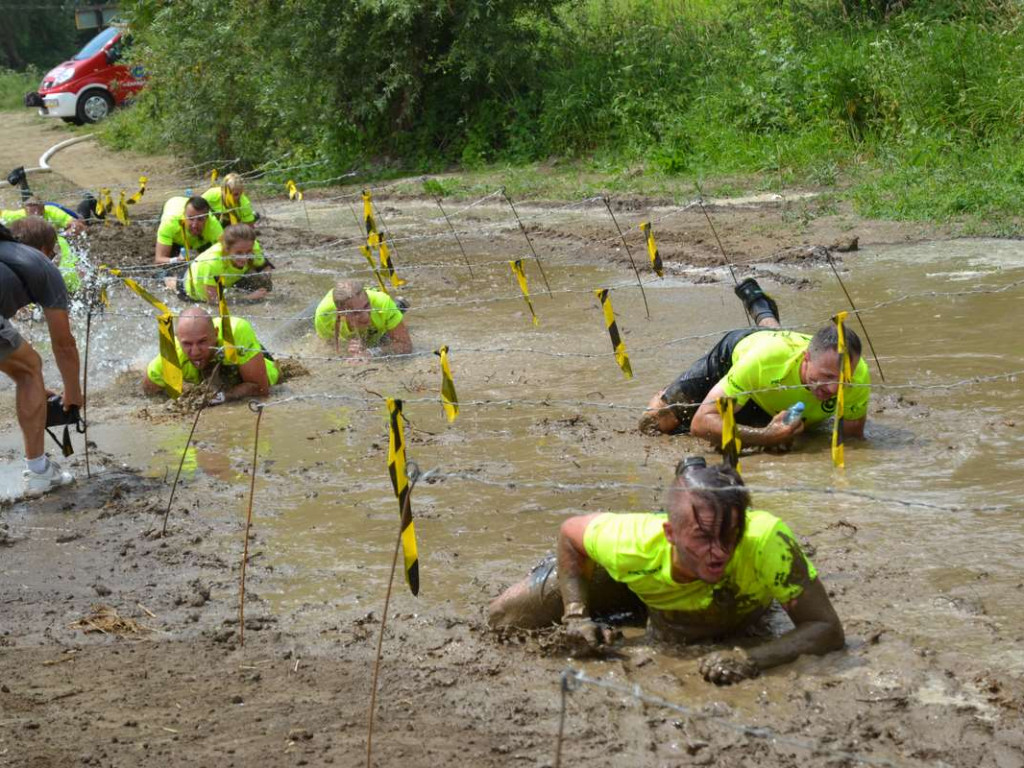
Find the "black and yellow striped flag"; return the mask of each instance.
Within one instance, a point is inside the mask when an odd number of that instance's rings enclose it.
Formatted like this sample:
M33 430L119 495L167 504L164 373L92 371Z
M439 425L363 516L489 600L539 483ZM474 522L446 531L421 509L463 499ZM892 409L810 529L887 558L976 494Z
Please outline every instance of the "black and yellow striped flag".
M845 399L844 394L845 386L852 380L850 361L845 339L844 322L848 315L847 311L842 311L832 318L837 328L837 350L839 361L839 384L836 396L836 405L831 446L831 454L834 466L845 469L844 440L844 419Z
M158 317L159 339L159 353L162 360L162 377L165 383L165 390L172 399L177 399L183 392L183 376L177 353L177 348L173 326L173 315L168 312Z
M298 188L294 180L289 179L286 183L286 188L290 200L297 200L302 201L304 198L303 194Z
M454 422L459 413L459 405L448 357L449 346L445 345L434 351L440 358L442 376L441 395L442 405L449 424Z
M393 263L387 243L385 238L379 238L378 250L381 268L388 276L393 287L399 288L407 282L398 276Z
M100 189L96 207L96 212L98 217L104 218L104 223L106 226L109 222L108 215L113 212L114 206L109 187Z
M222 195L223 203L229 218L229 223L232 225L239 223L239 217L237 211L237 203L233 194L227 186L222 186Z
M653 269L659 277L663 277L663 264L655 241L650 222L642 222L639 226L644 235L649 258Z
M378 233L373 213L373 209L371 193L367 190L362 191L364 223L369 243L370 236Z
M148 291L131 278L123 277L118 269L108 268L109 272L113 275L121 278L127 287L153 306L160 314L157 319L158 323L160 343L159 349L163 364L163 375L166 390L174 400L182 394L183 376L180 363L178 358L173 325L173 314L167 306Z
M735 409L735 398L727 397L722 397L717 399L716 403L718 411L722 419L722 436L721 449L726 460L739 474L740 470L739 460L741 448L741 442L736 432Z
M148 179L146 176L140 176L139 181L140 187L131 197L127 199L126 203L131 205L139 202L143 196L145 192Z
M417 595L419 590L418 555L414 524L411 511L410 486L406 466L405 446L402 417L402 401L387 397L386 402L389 419L388 469L396 497L399 501L401 520L401 537L406 578L413 595Z
M369 246L359 246L360 251L366 260L377 281L380 290L384 293L389 293L380 272L375 263Z
M239 359L233 336L233 329L231 325L231 319L226 298L226 292L222 275L215 276L221 324L221 334L223 341L223 348L224 362L230 365L238 365Z
M596 289L594 292L601 304L605 322L613 347L616 360L626 379L631 379L633 375L629 358L625 346L618 329L609 295L609 289Z
M539 325L539 320L535 312L530 299L527 279L522 264L522 259L509 262L511 269L517 280L525 301L530 311L534 325Z
M122 189L119 194L119 198L115 208L115 213L116 217L121 224L125 226L129 225L129 216L125 197L125 193Z

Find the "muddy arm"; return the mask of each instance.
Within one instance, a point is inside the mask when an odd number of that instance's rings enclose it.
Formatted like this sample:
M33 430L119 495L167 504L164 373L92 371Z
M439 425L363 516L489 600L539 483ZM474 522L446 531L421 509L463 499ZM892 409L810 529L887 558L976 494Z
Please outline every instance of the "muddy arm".
M789 425L782 424L783 412L775 415L770 424L762 429L737 424L736 432L744 446L774 447L790 443L794 437L803 431L804 423L801 418ZM694 415L691 426L691 434L709 441L718 446L721 442L723 424L722 419L717 409L718 398L727 396L721 380L708 394Z
M270 386L266 369L266 365L263 354L259 353L238 368L242 381L224 392L226 401L257 397L264 397L269 394Z
M560 527L557 546L557 573L566 617L590 617L588 575L592 565L584 546L584 536L587 526L598 514L591 514L568 518Z
M843 426L844 437L861 438L865 437L864 432L866 421L866 417L853 421L849 421L844 419Z
M822 655L842 648L846 642L843 627L820 580L815 578L805 589L801 595L783 606L796 627L789 632L749 651L749 658L762 670L793 661L801 655L807 654Z
M387 347L387 353L398 355L411 354L413 347L407 324L403 320L394 328L389 331L386 337Z

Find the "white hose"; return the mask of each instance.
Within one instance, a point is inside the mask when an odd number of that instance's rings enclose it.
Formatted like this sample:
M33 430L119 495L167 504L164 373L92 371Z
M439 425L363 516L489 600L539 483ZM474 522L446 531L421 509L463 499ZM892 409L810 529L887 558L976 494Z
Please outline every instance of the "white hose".
M52 146L43 153L39 159L39 167L25 169L25 173L44 173L53 171L49 163L55 153L71 145L85 141L95 139L95 134L85 134L87 135L76 136L62 141Z

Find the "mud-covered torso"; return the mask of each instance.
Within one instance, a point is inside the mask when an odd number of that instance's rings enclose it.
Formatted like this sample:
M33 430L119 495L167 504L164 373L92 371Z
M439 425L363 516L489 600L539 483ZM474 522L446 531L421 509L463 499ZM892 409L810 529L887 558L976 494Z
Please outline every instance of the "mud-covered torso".
M612 578L626 584L649 608L651 630L663 639L694 640L728 634L744 627L761 615L774 600L785 603L799 596L817 574L812 563L805 557L787 525L766 511L748 511L744 532L718 584L699 581L680 583L672 579L672 547L664 537L665 514L602 515L589 524L585 537L585 545L589 556L607 570Z

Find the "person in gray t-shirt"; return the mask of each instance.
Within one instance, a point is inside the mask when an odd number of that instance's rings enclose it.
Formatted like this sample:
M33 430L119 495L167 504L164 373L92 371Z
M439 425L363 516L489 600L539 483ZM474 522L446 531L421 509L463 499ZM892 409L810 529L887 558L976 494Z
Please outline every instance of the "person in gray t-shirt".
M54 488L73 482L74 477L46 456L43 449L47 409L47 393L44 383L40 356L9 321L22 307L34 303L43 309L56 361L64 383L63 402L65 410L84 405L79 376L80 366L77 345L71 330L67 290L59 270L39 251L16 241L9 231L0 224L0 369L15 382L17 418L23 433L27 468L25 472L25 496L38 496Z

